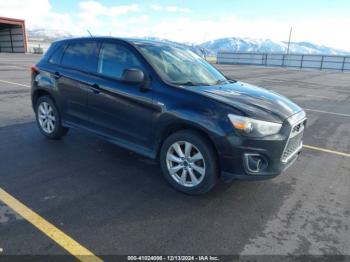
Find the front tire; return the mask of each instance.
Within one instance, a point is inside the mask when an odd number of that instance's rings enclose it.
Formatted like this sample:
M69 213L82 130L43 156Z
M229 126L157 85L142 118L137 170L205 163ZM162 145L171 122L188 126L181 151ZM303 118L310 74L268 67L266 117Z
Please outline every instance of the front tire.
M40 96L36 104L36 111L35 109L36 117L36 121L40 130L43 135L49 139L59 139L63 136L67 134L68 128L62 126L60 114L55 104L52 99L48 96Z
M170 135L164 142L161 148L160 155L160 163L164 176L168 183L178 190L185 193L194 195L207 193L216 184L218 175L217 160L214 148L209 141L205 137L198 133L190 130L183 130Z

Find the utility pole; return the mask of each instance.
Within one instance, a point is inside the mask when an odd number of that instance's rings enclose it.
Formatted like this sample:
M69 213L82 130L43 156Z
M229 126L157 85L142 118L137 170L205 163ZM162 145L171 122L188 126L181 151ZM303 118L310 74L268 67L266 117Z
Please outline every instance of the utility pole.
M291 39L292 32L292 28L291 26L290 30L288 43L287 50L287 56L289 53L289 51Z

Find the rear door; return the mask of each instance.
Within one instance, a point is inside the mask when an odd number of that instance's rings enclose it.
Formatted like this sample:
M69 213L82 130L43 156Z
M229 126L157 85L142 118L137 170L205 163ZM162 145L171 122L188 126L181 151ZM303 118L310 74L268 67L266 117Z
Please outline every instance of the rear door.
M58 82L62 108L61 109L63 119L66 123L81 126L89 126L89 120L87 102L88 93L90 92L91 86L87 83L90 83L90 73L96 72L97 64L97 57L98 47L96 42L92 40L81 40L69 43L62 57L61 64L61 69L55 76Z
M142 61L137 53L128 46L114 42L102 42L100 48L96 78L95 82L97 89L88 93L88 104L90 112L90 120L94 128L100 133L106 134L127 147L131 147L136 150L138 149L142 150L153 147L150 139L152 132L152 120L154 115L155 109L153 105L152 90L143 90L138 86L121 81L121 77L125 69L142 69L147 76L147 71Z

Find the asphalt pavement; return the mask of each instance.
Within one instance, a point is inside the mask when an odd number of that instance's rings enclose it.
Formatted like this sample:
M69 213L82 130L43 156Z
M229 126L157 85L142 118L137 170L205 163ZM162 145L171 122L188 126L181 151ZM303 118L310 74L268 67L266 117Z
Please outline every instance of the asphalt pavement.
M284 95L301 105L307 112L308 126L305 132L304 144L313 148L306 148L297 162L283 174L272 180L251 182L220 183L213 191L201 196L188 196L174 190L168 186L162 176L158 163L118 147L84 132L72 130L61 141L49 141L42 136L35 123L30 101L30 66L40 58L36 55L0 54L0 187L35 212L98 256L117 254L208 254L223 255L227 254L332 255L350 255L350 72L344 72L227 65L215 65L231 78L261 86ZM67 251L0 200L0 254L68 254Z

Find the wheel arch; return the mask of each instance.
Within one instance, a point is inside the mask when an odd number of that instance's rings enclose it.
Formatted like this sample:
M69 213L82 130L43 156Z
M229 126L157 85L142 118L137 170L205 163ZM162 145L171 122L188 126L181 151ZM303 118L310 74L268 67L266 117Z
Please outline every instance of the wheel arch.
M35 111L35 109L36 105L39 98L43 96L47 96L50 97L57 107L56 101L54 97L49 91L42 89L37 89L33 92L32 97L32 106Z
M171 135L179 131L188 130L196 133L208 141L214 150L215 155L217 159L217 164L219 169L220 169L219 152L217 147L214 141L214 139L205 129L205 128L199 126L193 123L182 121L175 121L177 122L170 123L164 126L159 133L157 141L156 156L156 158L159 158L161 148L165 140Z

